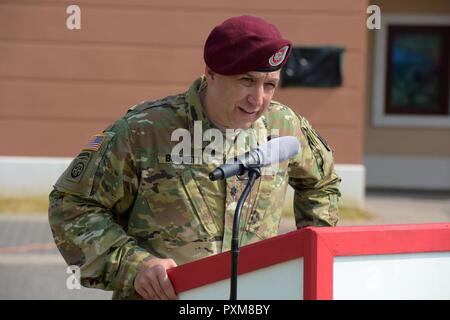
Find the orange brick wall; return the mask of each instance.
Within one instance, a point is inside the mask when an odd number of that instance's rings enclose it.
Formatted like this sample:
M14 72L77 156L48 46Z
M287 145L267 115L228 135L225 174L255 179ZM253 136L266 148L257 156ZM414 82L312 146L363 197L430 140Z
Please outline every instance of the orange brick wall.
M212 27L231 16L245 14L258 15L277 25L285 37L291 39L295 45L335 45L344 47L344 83L342 87L330 89L292 88L278 90L276 99L289 105L308 118L333 147L338 163L362 163L367 43L366 15L367 0L315 1L311 0L249 1L176 0L160 1L134 0L81 0L74 2L81 7L81 30L67 30L66 23L68 2L58 0L22 1L2 0L0 4L0 138L0 155L33 156L75 156L91 135L104 128L111 122L125 113L128 107L144 99L153 99L186 90L192 81L204 71L202 55L203 44Z

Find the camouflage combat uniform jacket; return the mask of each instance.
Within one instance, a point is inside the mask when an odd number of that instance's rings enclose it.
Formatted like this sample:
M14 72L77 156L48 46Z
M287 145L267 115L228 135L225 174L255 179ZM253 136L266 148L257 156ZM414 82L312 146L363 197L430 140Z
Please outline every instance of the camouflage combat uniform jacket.
M206 84L203 77L194 82L188 92L151 102L143 102L130 109L126 115L94 139L73 161L57 182L50 196L49 219L56 244L68 264L81 266L81 282L84 286L116 291L113 298L139 298L134 289L133 282L141 262L154 257L173 258L178 265L225 251L230 249L232 220L238 199L247 182L234 177L223 181L210 181L207 174L222 163L197 164L195 160L176 165L170 158L171 151L180 140L171 141L172 131L185 128L201 145L193 143L193 148L204 148L209 142L203 142L194 124L200 121L203 132L214 127L202 111L199 94ZM305 119L283 105L273 101L266 112L253 125L251 130L243 130L234 138L256 139L258 144L265 143L272 129L277 129L280 136L292 135L298 137L301 147L299 155L263 172L263 176L257 181L241 213L241 246L277 235L288 182L295 189L294 206L297 228L308 225L332 226L337 223L337 207L340 179L334 171L332 151ZM227 147L223 154L225 160L250 149L248 144L241 150Z

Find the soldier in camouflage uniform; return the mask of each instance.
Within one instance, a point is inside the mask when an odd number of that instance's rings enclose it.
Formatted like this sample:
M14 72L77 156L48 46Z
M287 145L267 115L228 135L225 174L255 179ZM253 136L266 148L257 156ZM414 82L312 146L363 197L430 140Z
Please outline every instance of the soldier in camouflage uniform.
M212 31L205 46L206 74L195 81L187 92L155 101L143 102L130 109L125 116L94 137L73 161L57 182L50 195L49 220L56 244L68 264L81 266L81 285L115 291L113 299L175 299L176 296L166 272L167 268L229 250L231 241L231 227L236 204L247 182L233 177L226 180L209 181L208 174L224 162L251 149L251 143L236 144L239 139L264 143L275 128L280 136L297 136L302 151L290 160L262 170L263 174L257 181L241 212L240 246L277 235L288 182L295 189L294 209L297 228L306 226L336 226L340 180L334 171L332 150L306 120L288 107L271 99L279 80L281 66L286 61L291 44L273 31L275 27L256 17L243 16L229 19ZM194 141L200 127L203 134L209 129L220 129L226 141L223 154L208 161L190 156L203 152L210 142L208 141L192 142L193 149L189 156L192 160L176 164L170 156L179 141L173 141L172 133L181 128L189 132ZM252 63L245 53L231 59L227 56L221 57L221 51L235 52L233 45L243 45L238 41L230 41L228 47L223 48L223 39L215 41L218 33L238 28L246 30L239 34L239 39L248 40L245 32L254 31L263 35L272 34L248 48ZM226 128L239 129L234 136L226 135ZM263 51L258 62L257 53Z

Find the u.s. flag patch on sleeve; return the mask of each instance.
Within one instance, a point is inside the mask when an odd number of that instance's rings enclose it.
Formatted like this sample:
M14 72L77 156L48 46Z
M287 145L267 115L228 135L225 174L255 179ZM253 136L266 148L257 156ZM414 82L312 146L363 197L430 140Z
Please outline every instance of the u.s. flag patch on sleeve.
M89 141L83 148L82 150L94 151L94 152L99 150L102 144L105 139L105 136L102 134L98 134L93 136L92 137Z

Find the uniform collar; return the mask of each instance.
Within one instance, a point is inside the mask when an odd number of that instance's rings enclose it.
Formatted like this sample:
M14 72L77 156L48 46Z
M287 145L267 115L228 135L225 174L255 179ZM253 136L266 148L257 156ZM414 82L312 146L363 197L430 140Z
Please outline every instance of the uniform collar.
M193 128L194 121L201 121L202 123L203 130L205 130L213 127L212 123L207 117L203 110L200 97L200 92L205 89L207 84L205 76L201 76L201 77L195 80L187 92L186 97L188 112L187 112L189 123L190 128Z

